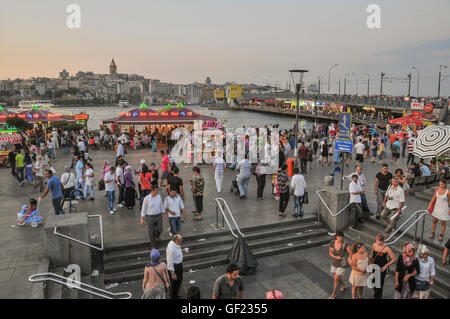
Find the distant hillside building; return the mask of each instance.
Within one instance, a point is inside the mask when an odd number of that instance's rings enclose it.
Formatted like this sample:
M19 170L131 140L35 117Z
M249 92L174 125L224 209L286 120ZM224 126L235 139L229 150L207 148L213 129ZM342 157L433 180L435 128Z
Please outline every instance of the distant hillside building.
M114 58L113 58L109 67L110 72L110 76L113 77L117 77L117 67L115 63Z

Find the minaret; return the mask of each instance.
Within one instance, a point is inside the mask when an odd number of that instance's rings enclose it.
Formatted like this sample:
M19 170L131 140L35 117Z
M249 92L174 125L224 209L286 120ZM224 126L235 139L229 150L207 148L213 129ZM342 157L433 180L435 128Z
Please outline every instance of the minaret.
M113 58L109 67L110 73L110 74L112 77L116 77L117 75L117 67L115 63L114 58Z

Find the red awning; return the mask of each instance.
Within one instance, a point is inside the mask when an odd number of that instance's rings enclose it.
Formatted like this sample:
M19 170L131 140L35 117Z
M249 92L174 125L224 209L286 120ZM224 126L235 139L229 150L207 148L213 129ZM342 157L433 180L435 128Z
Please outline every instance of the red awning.
M416 117L412 116L405 116L407 117L403 117L389 120L389 123L394 124L401 125L420 126L425 126L425 123L420 119Z

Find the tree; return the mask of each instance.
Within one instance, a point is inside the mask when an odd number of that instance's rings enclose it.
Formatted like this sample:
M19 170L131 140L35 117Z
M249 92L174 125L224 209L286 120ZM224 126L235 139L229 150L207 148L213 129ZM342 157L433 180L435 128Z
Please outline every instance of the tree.
M33 124L31 123L29 123L25 120L21 118L15 117L9 117L6 119L6 123L10 126L12 126L16 128L20 131L24 131L28 129L33 129Z

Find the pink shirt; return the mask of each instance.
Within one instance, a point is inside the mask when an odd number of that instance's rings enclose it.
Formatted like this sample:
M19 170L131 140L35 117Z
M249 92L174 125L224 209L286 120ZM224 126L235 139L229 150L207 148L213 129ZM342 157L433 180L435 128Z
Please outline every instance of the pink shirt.
M162 160L161 164L161 168L163 172L168 172L169 170L170 165L170 161L167 155L165 155Z

